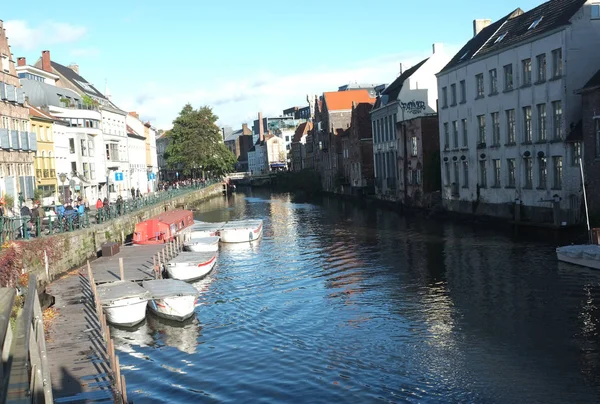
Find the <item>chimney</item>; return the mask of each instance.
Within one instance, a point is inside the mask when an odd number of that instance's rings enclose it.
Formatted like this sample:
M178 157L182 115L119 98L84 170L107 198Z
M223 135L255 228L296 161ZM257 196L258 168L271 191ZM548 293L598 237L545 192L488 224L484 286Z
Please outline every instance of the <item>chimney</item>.
M444 47L443 43L435 43L432 45L433 53L434 54L435 54L443 50L444 48Z
M26 66L26 58L24 57L19 57L18 56L17 61L18 66Z
M258 113L259 127L259 141L262 142L264 141L264 132L263 117L261 112Z
M137 112L133 111L128 113L130 114L129 115L134 117L138 119L139 119L139 114Z
M50 56L50 52L49 50L46 50L42 51L42 70L52 73L51 60Z
M483 29L487 27L492 23L492 19L475 19L473 22L473 35L474 37L478 35Z
M242 126L242 135L246 135L250 132L248 127L247 123L243 123Z
M79 74L79 67L76 63L72 63L67 67L69 68L75 72L75 73Z

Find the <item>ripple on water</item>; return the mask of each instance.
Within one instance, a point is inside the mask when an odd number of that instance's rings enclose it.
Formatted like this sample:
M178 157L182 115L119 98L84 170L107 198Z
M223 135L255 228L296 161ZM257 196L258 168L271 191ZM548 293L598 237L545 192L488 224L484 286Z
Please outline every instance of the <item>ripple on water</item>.
M228 200L214 199L199 207L198 219L216 221L247 217L264 217L264 237L257 243L222 246L214 273L195 286L202 291L194 319L184 324L169 323L150 315L138 329L113 331L131 398L137 402L308 402L312 403L399 402L594 402L600 392L598 342L600 274L556 264L553 247L538 241L512 241L509 237L450 223L426 222L375 209L361 210L352 205L328 199L319 204L297 203L288 195L271 195L254 192L246 196L240 192Z

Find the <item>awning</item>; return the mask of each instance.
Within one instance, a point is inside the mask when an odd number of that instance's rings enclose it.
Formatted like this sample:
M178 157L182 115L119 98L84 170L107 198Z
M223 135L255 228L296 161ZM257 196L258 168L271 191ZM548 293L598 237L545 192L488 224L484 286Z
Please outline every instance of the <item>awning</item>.
M273 168L284 168L288 165L285 163L271 163L270 167L271 166Z

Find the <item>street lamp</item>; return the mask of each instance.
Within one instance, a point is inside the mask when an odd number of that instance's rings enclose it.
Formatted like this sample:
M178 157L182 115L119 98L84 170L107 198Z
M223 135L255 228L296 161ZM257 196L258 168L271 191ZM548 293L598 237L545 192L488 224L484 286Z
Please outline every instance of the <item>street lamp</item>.
M67 179L67 175L64 173L60 173L59 176L59 178L62 184L63 188L63 204L66 203L66 192L65 183Z

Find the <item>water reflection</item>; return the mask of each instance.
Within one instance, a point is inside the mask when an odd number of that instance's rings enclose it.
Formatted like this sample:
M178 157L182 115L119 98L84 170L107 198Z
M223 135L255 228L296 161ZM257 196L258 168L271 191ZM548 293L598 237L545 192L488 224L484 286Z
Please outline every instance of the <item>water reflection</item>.
M167 327L153 318L140 328L140 334L121 339L142 355L123 359L124 366L134 366L125 377L136 392L132 398L174 402L211 400L235 402L261 401L326 403L335 402L595 402L600 393L599 319L600 273L556 263L553 244L537 239L515 239L490 227L427 220L417 215L405 216L386 210L325 198L314 204L292 196L240 190L230 198L216 198L198 207L197 220L218 221L255 217L264 219L264 236L258 243L222 245L216 271L195 286L202 292L191 328ZM203 364L196 368L186 365L182 376L181 363ZM154 374L161 379L146 383Z

